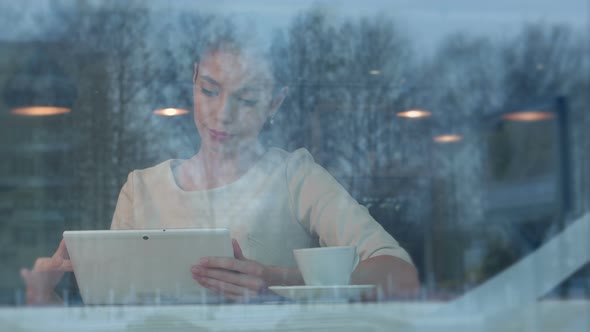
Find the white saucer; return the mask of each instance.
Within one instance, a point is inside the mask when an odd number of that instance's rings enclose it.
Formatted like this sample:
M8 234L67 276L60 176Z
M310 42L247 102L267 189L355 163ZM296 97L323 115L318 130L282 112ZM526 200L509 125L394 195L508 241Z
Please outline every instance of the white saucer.
M271 286L269 289L279 295L292 300L299 301L341 301L360 300L363 295L368 294L377 286L374 285L336 285L332 286Z

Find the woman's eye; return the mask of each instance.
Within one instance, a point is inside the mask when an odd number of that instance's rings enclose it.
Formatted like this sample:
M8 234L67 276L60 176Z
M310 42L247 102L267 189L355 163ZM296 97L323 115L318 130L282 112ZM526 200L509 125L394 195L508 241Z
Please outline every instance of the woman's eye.
M217 96L220 94L216 91L207 89L203 87L201 87L201 91L204 95L209 96Z
M257 106L258 100L242 98L237 98L237 100L246 106L251 107Z

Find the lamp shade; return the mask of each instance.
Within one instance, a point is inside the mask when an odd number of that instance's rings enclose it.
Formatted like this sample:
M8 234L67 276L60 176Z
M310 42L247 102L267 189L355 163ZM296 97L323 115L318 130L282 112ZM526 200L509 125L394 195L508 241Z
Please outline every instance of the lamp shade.
M7 79L2 93L5 104L10 108L13 114L29 116L40 116L67 113L72 107L77 97L76 83L61 69L57 63L43 52L39 51L28 59L22 69L16 71Z
M168 107L159 109L153 111L154 114L169 117L184 115L189 113L189 111L185 109L179 108Z
M433 141L437 143L443 144L454 143L459 142L463 140L463 136L456 134L450 133L446 133L448 134L440 134L433 137Z
M410 109L400 112L398 112L397 115L398 117L414 119L430 117L432 114L430 111L422 109Z
M528 122L532 122L546 120L553 118L556 115L553 113L548 111L538 110L518 110L520 111L515 111L503 114L502 117L503 119L511 121Z

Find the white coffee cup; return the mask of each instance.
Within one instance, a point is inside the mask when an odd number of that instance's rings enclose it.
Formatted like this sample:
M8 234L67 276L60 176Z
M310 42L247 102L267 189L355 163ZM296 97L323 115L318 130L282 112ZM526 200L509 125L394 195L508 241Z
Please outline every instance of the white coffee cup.
M336 247L327 247L315 248L295 249L293 252L298 266L306 285L315 286L340 285L349 285L351 273L355 269L359 262L359 257L356 252L356 247L352 246L338 246Z

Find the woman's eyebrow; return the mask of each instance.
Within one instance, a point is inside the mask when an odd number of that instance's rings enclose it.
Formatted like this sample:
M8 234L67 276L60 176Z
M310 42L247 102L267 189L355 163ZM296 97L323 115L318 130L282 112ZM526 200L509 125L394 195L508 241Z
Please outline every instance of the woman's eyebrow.
M219 87L221 87L221 84L212 78L208 76L204 75L202 75L201 78L211 84L215 85Z
M273 85L272 83L267 80L263 79L254 79L246 84L241 88L236 91L238 93L258 93L267 89L272 89Z
M235 93L240 94L254 93L258 93L263 89L260 87L245 87L236 91Z

